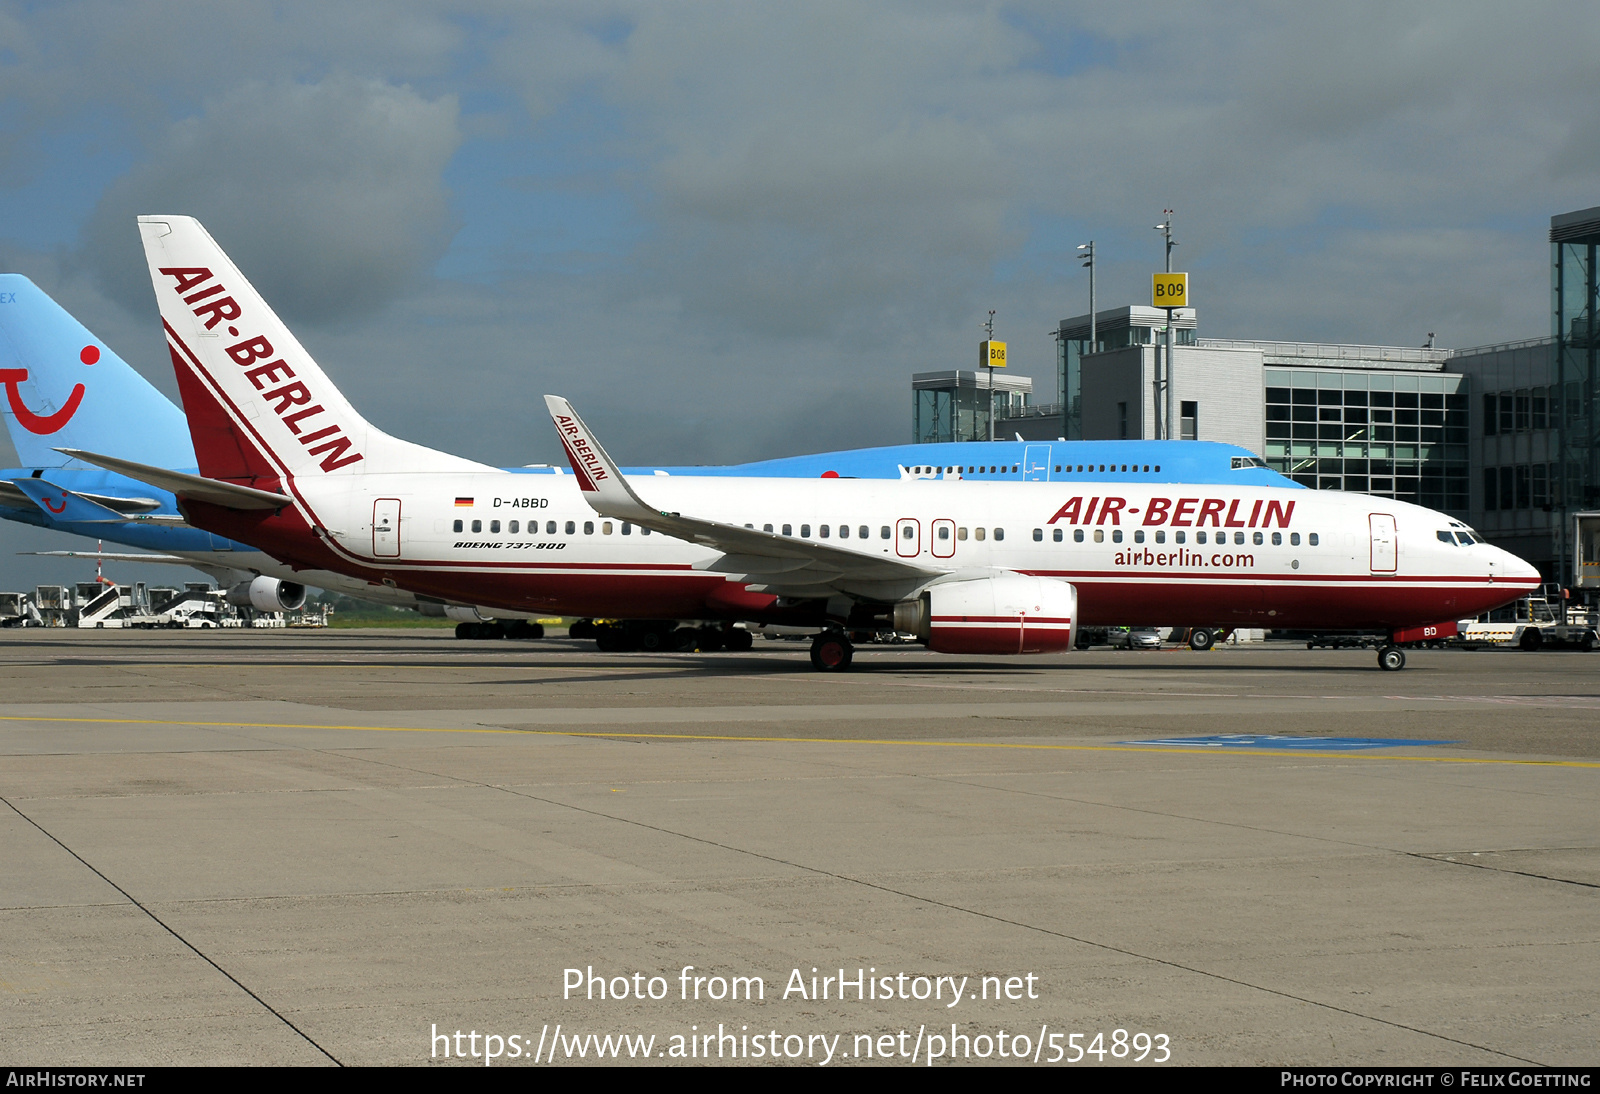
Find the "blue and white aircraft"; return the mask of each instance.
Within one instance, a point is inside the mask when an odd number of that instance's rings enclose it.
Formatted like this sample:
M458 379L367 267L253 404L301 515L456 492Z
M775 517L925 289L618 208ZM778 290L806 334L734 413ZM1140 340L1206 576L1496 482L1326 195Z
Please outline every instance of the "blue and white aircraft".
M199 569L230 589L236 602L265 610L291 610L302 603L308 585L398 606L438 608L410 593L331 572L295 570L253 547L188 525L171 493L69 457L61 449L85 450L193 474L197 462L185 413L36 285L20 274L0 274L0 373L7 430L22 466L0 471L0 518L107 541L146 552L99 554L109 560L183 564ZM1242 447L1206 442L1114 441L996 442L901 445L797 456L729 466L659 466L627 468L629 475L1021 481L1296 487ZM449 605L444 613L461 621L510 617L505 610L479 612L471 605ZM562 467L532 466L507 470L528 475L569 475ZM73 557L81 552L48 552Z

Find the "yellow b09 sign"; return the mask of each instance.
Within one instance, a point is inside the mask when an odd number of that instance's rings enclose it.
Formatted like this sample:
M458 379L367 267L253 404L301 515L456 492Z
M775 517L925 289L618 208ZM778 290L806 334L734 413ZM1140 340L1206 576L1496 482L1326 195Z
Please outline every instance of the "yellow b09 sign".
M1187 307L1187 297L1187 273L1158 273L1153 275L1152 299L1154 307L1171 308Z
M1006 356L1007 344L1000 341L986 340L980 343L980 367L989 367L993 368L1006 367Z

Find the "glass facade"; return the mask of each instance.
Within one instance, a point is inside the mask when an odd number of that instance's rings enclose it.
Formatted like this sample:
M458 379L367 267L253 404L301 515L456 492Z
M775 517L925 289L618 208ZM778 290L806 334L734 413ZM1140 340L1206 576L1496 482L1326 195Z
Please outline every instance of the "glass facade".
M1058 390L1065 408L1062 437L1069 440L1082 439L1081 376L1081 358L1087 354L1112 351L1132 345L1150 345L1163 335L1164 327L1154 326L1130 314L1119 316L1115 313L1099 312L1106 320L1098 325L1093 347L1087 337L1087 316L1062 323L1057 335L1057 356ZM1184 326L1174 322L1173 339L1175 345L1192 346L1196 344L1197 332L1193 325ZM1068 331L1084 336L1073 337ZM1131 314L1133 309L1120 309ZM1156 309L1144 309L1153 314Z
M1464 376L1406 372L1267 369L1265 375L1265 455L1268 465L1306 486L1391 497L1467 518L1470 492L1468 383Z
M1553 332L1557 346L1557 386L1563 406L1557 417L1566 482L1558 496L1567 511L1600 508L1600 420L1596 406L1596 379L1597 333L1595 321L1597 297L1596 252L1600 239L1600 223L1591 222L1553 228Z
M947 386L914 388L914 443L966 442L988 439L991 417L997 422L1022 411L1032 402L1028 392L1002 387L988 389L982 379L974 383L964 379L959 383L952 381Z

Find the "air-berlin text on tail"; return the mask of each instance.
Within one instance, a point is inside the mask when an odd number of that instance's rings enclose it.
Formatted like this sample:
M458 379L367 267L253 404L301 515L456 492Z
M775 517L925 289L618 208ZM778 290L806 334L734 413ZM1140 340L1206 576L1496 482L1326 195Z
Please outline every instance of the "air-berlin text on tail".
M605 481L608 477L603 463L572 416L560 415L555 419L569 453L575 464L582 463L581 469L575 466L575 470L586 473L593 482Z
M1144 526L1252 528L1289 527L1295 505L1295 500L1254 499L1247 514L1240 511L1245 499L1151 497L1145 505L1140 523ZM1068 500L1047 522L1052 525L1063 521L1071 525L1120 525L1122 515L1139 516L1142 511L1137 507L1130 507L1123 497L1091 497L1087 499L1079 496Z
M327 413L322 405L314 403L312 393L283 359L272 359L276 352L265 336L255 336L224 347L224 351L233 362L246 370L244 375L311 455L323 455L319 467L328 472L360 461L364 458L338 424L326 424ZM209 330L242 317L240 307L208 268L160 268L159 273L175 279L174 290ZM227 327L228 334L237 338L240 329L233 324ZM307 421L323 415L324 422Z

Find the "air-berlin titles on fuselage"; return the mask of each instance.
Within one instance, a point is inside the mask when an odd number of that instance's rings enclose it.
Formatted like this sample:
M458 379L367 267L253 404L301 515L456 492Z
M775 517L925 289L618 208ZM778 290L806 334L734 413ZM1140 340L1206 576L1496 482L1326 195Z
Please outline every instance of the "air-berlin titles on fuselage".
M1239 508L1242 499L1151 497L1140 523L1144 526L1206 527L1246 528L1289 527L1296 502L1256 499L1246 519L1241 519ZM1139 515L1140 509L1127 507L1126 499L1119 497L1091 497L1086 501L1082 496L1070 498L1046 523L1053 525L1063 521L1071 525L1120 525L1121 514Z
M276 352L264 336L256 336L223 348L228 357L246 371L245 375L266 402L273 403L273 410L311 455L325 454L319 465L326 473L364 459L338 424L322 425L307 434L303 422L327 413L320 404L313 404L311 392L283 359L271 360ZM210 331L220 323L240 319L241 308L220 282L199 289L215 278L211 270L204 268L161 268L159 272L175 279L175 291ZM238 337L238 327L230 325L227 329L230 336Z

